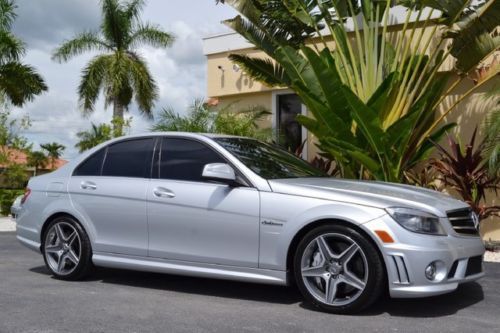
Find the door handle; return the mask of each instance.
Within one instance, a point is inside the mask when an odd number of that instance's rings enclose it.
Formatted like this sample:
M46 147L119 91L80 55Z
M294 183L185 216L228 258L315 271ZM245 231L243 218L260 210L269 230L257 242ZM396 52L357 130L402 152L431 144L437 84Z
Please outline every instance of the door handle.
M157 197L170 198L174 198L175 196L175 195L171 190L161 187L157 187L153 190L153 194Z
M88 181L82 181L80 185L81 188L87 190L95 190L97 189L97 185L95 183Z

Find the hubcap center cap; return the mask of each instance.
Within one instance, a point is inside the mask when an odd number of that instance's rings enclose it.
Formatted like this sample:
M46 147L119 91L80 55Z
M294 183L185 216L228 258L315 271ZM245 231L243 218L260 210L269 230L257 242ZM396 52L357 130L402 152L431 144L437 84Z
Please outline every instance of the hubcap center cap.
M340 265L336 262L335 262L327 266L327 271L334 275L337 275L341 273L342 271L342 266Z
M64 243L63 246L63 250L64 252L68 252L69 250L69 245L66 243Z

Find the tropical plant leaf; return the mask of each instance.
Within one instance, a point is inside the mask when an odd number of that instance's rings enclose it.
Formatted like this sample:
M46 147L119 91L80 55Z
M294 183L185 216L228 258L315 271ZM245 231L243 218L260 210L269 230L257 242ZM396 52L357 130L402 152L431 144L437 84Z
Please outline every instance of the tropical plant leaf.
M255 79L271 87L286 87L291 85L291 81L283 67L269 59L259 58L255 58L244 55L236 54L230 54L229 59L240 66Z

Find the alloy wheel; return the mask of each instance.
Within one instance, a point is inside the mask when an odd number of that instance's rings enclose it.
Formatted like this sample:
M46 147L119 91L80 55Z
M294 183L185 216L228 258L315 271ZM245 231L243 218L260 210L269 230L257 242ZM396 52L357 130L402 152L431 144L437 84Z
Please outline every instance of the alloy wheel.
M56 273L60 275L67 275L73 272L79 264L81 255L81 241L78 232L74 226L69 223L61 221L53 225L47 233L44 245L44 250L48 265Z
M301 273L304 284L311 295L323 304L334 306L345 306L355 301L362 293L366 286L368 278L368 263L365 255L361 247L352 239L348 236L336 233L327 233L319 236L312 240L306 247L303 253L301 261Z

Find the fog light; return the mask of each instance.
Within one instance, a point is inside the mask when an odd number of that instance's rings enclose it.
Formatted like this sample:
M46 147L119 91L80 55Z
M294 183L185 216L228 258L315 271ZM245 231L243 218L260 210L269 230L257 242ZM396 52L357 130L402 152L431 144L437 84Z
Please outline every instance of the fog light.
M431 281L435 279L436 275L436 266L435 262L431 262L426 268L425 271L425 275L427 279L431 280Z

